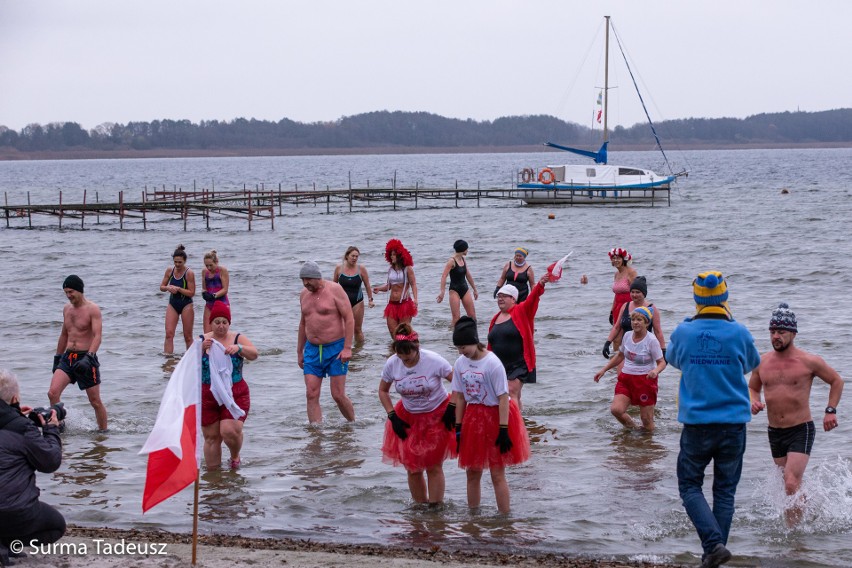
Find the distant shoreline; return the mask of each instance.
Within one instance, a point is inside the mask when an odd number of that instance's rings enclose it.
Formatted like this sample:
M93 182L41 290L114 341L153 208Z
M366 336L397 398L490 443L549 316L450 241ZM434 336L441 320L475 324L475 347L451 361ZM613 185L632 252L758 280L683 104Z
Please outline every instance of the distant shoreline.
M513 153L548 152L543 145L525 145L521 146L405 147L319 148L302 148L184 149L110 150L73 149L58 151L40 151L24 152L8 147L0 147L0 161L82 160L111 159L197 158L250 157L359 155L426 154ZM708 150L792 149L852 148L852 141L833 143L770 143L726 144L694 142L667 146L667 151ZM616 151L654 151L654 147L647 145L620 145Z

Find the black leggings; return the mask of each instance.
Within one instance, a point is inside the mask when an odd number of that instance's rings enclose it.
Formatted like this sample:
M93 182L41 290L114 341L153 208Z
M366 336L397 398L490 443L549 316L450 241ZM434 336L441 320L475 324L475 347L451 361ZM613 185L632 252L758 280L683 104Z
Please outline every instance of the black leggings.
M29 547L29 543L34 540L39 544L48 544L58 541L66 533L66 523L64 517L52 506L39 501L34 509L0 514L0 542L7 546L14 540L20 540L24 543L25 547Z

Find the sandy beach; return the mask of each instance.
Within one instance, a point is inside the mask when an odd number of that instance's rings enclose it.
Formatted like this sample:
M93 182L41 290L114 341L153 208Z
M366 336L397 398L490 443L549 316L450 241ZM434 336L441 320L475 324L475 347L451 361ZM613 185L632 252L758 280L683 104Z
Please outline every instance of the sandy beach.
M680 565L613 562L604 559L551 554L529 555L446 550L439 547L424 549L362 545L319 543L307 540L266 539L224 535L201 535L197 549L197 566L212 568L250 567L263 568L274 566L360 568L364 566L398 568L423 568L475 566L488 567L502 566L584 568L624 568L646 566L673 568ZM120 530L105 528L83 528L71 526L64 538L57 543L34 550L27 545L24 549L28 557L14 560L14 566L67 567L85 565L91 568L124 567L178 567L191 566L192 553L191 536L160 531Z

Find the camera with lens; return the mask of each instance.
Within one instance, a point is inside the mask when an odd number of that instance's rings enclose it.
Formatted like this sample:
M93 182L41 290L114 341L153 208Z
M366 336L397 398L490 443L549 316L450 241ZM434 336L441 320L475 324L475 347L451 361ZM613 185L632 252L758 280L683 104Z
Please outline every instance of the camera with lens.
M32 409L28 416L37 426L41 427L42 425L41 421L39 421L38 416L43 416L45 424L51 419L51 409L56 411L57 420L61 421L66 417L67 411L65 410L63 402L59 402L47 408L39 407Z

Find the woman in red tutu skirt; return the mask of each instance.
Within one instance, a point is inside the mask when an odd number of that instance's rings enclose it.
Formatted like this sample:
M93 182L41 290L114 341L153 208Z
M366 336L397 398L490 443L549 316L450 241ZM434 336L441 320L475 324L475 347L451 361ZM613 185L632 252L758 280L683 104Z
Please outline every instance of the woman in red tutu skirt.
M528 435L516 403L509 398L506 372L499 358L480 343L475 320L463 315L456 324L453 334L453 341L461 355L455 363L452 383L453 401L456 405L456 433L459 457L459 466L467 470L467 496L469 508L478 508L481 500L481 478L484 469L489 468L499 512L506 514L510 511L509 489L505 474L505 467L526 462L530 456L530 447Z
M444 358L435 352L420 348L419 338L409 324L403 323L396 328L392 346L394 353L385 363L379 385L379 399L388 414L382 449L384 462L396 466L403 465L407 471L409 488L414 502L436 504L443 502L445 487L443 463L447 458L456 457L456 437L453 431L456 411L441 381L452 379L453 369ZM394 407L390 395L391 384L402 397Z
M385 257L390 266L385 285L372 287L374 293L389 291L390 295L389 302L384 311L384 316L387 322L388 330L393 339L398 324L409 323L418 314L418 293L413 266L413 260L409 252L398 239L392 239L387 242L386 247Z

